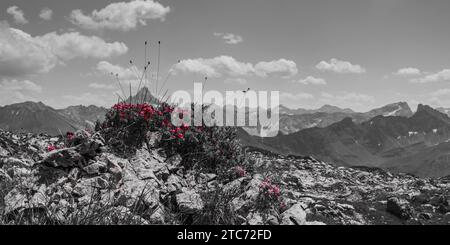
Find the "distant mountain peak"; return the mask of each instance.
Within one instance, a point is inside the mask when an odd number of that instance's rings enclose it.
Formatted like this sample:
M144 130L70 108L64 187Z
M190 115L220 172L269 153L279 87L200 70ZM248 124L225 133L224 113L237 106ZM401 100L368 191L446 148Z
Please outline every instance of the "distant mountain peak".
M332 113L338 112L349 113L353 113L355 112L351 109L347 108L344 109L337 106L329 105L330 104L326 104L324 105L315 111L321 112Z
M445 114L427 105L421 104L419 104L417 108L417 110L415 114L413 115L418 115L423 114L436 117L443 118L447 118L449 117Z
M342 109L340 108L339 107L327 104L326 104L324 105L323 106L319 108L319 110L324 109Z
M425 112L436 111L433 108L427 105L421 104L419 104L417 108L416 114L418 112L427 111Z
M366 113L368 116L373 117L380 115L387 117L388 116L395 116L410 117L414 114L413 113L407 102L395 102L397 103L393 103L383 106L384 107L374 109Z
M33 112L35 111L52 110L54 109L50 107L41 102L37 102L27 101L25 102L17 103L15 104L7 105L3 108L20 109L26 109Z
M127 102L132 103L140 103L144 102L151 103L155 103L158 99L155 97L153 95L149 89L148 87L143 87L134 95L128 98L127 101Z
M442 127L446 127L450 126L450 118L445 114L438 111L427 105L419 104L416 113L410 118L414 120L414 124L418 126L422 126L422 128L426 128L428 130L437 129Z

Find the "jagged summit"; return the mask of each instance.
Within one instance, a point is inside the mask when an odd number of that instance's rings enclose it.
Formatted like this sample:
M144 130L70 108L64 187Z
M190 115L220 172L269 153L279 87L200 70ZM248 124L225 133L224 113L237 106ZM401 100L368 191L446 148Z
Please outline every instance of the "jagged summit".
M399 102L395 103L389 104L380 108L375 109L368 112L365 114L369 117L374 117L379 115L386 116L396 116L409 117L413 115L413 113L411 109L408 104L409 103L403 102Z
M152 93L148 87L143 87L134 95L130 97L127 99L127 103L147 103L154 104L158 102L158 100Z
M427 105L419 104L416 112L411 118L414 122L416 125L424 127L428 129L429 130L433 128L440 128L442 127L450 124L450 118L445 114L438 111Z

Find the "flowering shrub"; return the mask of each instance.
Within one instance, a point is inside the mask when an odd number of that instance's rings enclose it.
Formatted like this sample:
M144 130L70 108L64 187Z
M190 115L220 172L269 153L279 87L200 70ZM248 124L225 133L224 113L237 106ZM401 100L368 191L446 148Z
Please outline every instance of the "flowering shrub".
M142 146L143 143L146 142L146 136L149 131L157 131L161 126L163 122L168 124L171 115L167 113L163 113L164 111L168 112L167 108L163 108L160 110L151 105L145 103L141 104L118 103L112 107L110 111L106 115L106 120L100 127L108 140L117 147L127 148L123 150L135 149Z
M246 159L237 138L237 132L235 128L227 127L212 127L183 125L179 127L175 126L171 122L172 113L177 110L180 119L189 116L189 111L176 109L169 105L164 103L157 105L120 103L113 106L107 114L104 123L95 127L100 129L108 143L117 149L122 149L126 152L135 150L145 144L149 145L147 136L149 132L158 132L162 135L159 146L164 148L169 155L176 154L180 154L183 159L182 164L188 168L198 168L205 171L219 173L226 178L232 178L229 173L229 170L238 165L245 165ZM244 175L245 171L240 173Z
M258 198L258 202L260 205L262 209L267 209L271 208L276 209L283 209L284 203L281 199L281 190L279 186L273 183L270 179L266 177L262 182L259 187L260 188L260 192Z

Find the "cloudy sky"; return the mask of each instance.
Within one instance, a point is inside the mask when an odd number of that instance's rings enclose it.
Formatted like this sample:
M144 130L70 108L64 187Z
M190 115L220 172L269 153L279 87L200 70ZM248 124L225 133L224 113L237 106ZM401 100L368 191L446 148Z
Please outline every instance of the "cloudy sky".
M118 75L124 90L135 89L138 85L136 77L144 69L145 49L144 42L148 41L147 52L150 62L148 70L151 90L156 91L156 78L158 50L157 42L161 41L160 52L159 89L166 80L165 88L172 92L180 89L192 91L194 82L202 82L207 75L206 90L280 90L282 103L290 107L316 108L326 103L362 111L392 102L405 101L416 107L417 102L450 108L450 1L446 0L276 0L161 0L157 1L57 0L1 0L0 5L0 105L30 100L43 102L57 108L78 104L94 104L107 106L114 102L120 89L114 74Z

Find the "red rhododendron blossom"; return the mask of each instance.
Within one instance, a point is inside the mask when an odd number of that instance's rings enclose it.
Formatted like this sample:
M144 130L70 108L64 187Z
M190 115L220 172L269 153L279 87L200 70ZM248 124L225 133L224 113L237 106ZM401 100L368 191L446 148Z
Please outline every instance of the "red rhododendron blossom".
M66 134L66 138L69 140L73 140L75 135L74 134L73 132L67 132Z
M182 130L185 131L189 130L190 127L186 124L183 124L181 127Z
M133 114L138 115L146 120L148 120L152 118L155 114L155 113L159 115L163 115L162 112L158 111L152 106L148 104L144 103L145 104L135 104L117 103L119 104L115 104L112 108L118 111L120 119L128 119L128 114Z
M47 146L47 152L51 152L56 150L57 148L55 146L50 144L50 145Z
M170 125L170 121L168 119L164 119L162 123L162 126L167 127L171 126Z

